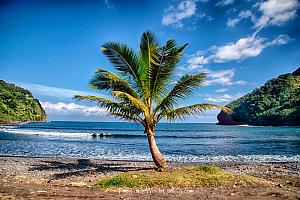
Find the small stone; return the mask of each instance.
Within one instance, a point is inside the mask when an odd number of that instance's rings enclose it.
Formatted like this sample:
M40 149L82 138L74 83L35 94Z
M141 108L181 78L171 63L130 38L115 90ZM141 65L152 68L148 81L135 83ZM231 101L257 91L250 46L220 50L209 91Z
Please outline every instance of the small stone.
M138 176L136 175L132 175L132 178L138 178Z
M75 187L83 187L87 186L87 184L83 182L72 182L68 185Z
M276 185L281 188L285 187L281 184Z

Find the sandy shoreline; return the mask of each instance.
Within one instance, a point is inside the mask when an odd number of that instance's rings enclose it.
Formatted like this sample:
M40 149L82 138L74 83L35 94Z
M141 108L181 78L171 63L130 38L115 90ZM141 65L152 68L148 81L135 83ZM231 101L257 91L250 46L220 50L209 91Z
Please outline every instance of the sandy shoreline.
M0 198L42 199L72 199L76 198L83 199L96 199L101 197L105 199L141 199L179 199L183 198L188 199L205 199L209 198L216 199L235 199L243 198L246 199L285 199L300 199L300 162L262 163L235 163L231 162L215 163L212 164L226 170L238 173L243 173L260 177L273 182L270 186L263 188L255 186L243 188L242 186L234 187L212 187L176 189L172 189L168 188L160 190L129 190L107 191L90 188L94 181L102 177L129 171L146 171L153 170L153 163L145 161L120 161L88 159L58 158L14 157L10 157L0 156ZM176 167L190 166L208 164L206 163L185 163L173 162L169 165Z

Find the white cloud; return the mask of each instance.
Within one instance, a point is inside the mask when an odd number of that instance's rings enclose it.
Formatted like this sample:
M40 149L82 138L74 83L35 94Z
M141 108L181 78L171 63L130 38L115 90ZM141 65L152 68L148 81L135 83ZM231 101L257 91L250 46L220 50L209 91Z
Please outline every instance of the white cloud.
M235 75L235 70L233 69L229 69L227 70L220 70L216 71L206 70L208 74L207 77L207 81L206 79L205 84L206 86L219 85L227 86L236 85L242 85L246 84L246 82L241 80L235 81L233 81L233 79Z
M103 116L107 115L107 113L105 109L102 109L96 106L91 106L81 105L73 103L65 103L61 102L55 103L45 102L41 102L42 107L44 108L47 114L54 115L76 115L95 116Z
M264 49L264 45L262 43L265 39L261 38L257 38L248 37L244 38L240 38L237 42L228 44L223 46L217 47L214 53L209 59L215 61L213 62L221 63L230 61L235 60L242 60L249 57L253 57L259 55L262 51Z
M232 95L228 94L218 95L214 95L208 94L204 96L204 100L214 102L227 102L232 101L242 96L243 96L243 95L239 93L240 94Z
M194 63L189 63L186 67L181 66L177 68L177 75L180 76L187 73L207 73L207 77L205 82L204 85L206 86L221 85L225 86L238 85L245 85L246 83L245 81L241 80L234 81L235 71L234 69L222 70L215 70L215 71L201 65L193 64Z
M226 92L230 89L226 88L221 88L219 89L218 89L214 92L221 93Z
M236 1L234 0L220 0L217 4L216 2L216 6L226 6L234 3Z
M183 25L183 20L184 20L193 16L196 12L196 3L192 0L183 0L185 1L181 1L176 7L172 6L168 7L165 11L164 16L163 14L162 24L165 25L173 25L176 27L182 27Z
M201 54L197 53L190 56L187 62L191 65L200 65L207 64L212 62L217 63L223 63L231 61L238 61L246 59L246 58L258 56L265 48L276 45L282 45L287 43L292 39L287 35L280 35L272 41L269 41L265 38L255 37L251 36L251 37L240 38L238 41L221 46L213 46L206 51L201 51L200 50ZM206 56L202 54L210 54Z
M280 45L285 44L290 40L289 36L285 35L281 35L269 42L265 42L266 40L265 38L253 37L240 38L237 42L228 44L223 46L217 47L212 56L211 54L210 60L212 60L217 63L222 63L235 60L243 60L250 57L254 57L259 55L265 48L276 45Z
M17 85L24 88L29 90L30 91L35 95L39 95L55 97L62 98L71 98L75 95L81 94L82 95L100 95L97 93L85 91L76 90L63 88L53 87L38 84L24 83L16 83L16 85Z
M266 1L258 4L259 8L259 10L262 14L260 18L256 21L255 26L256 28L261 29L266 26L269 25L274 25L278 26L296 17L296 12L299 7L299 3L298 0L268 0Z
M187 63L192 64L203 65L208 64L209 61L210 60L202 55L199 55L196 53L198 56L192 56L188 59Z
M240 12L238 16L238 17L231 19L230 17L227 22L227 26L232 27L233 27L242 20L245 19L251 18L250 19L252 20L250 21L255 21L255 17L252 12L251 10L244 10Z

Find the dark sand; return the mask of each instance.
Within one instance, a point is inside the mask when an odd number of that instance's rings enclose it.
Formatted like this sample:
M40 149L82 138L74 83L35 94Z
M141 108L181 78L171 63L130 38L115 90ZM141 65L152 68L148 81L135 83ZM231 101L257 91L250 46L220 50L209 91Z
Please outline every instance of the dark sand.
M192 199L289 199L300 199L300 162L286 163L218 163L211 164L226 170L238 173L243 173L263 178L271 182L264 186L253 185L241 186L234 185L229 187L222 186L216 187L182 188L144 189L143 190L129 189L102 190L90 188L95 180L102 177L129 171L144 171L153 170L153 162L121 161L98 160L82 159L58 158L6 157L0 157L0 199L165 199L183 199L187 200ZM169 163L173 167L177 167L206 164L209 163Z

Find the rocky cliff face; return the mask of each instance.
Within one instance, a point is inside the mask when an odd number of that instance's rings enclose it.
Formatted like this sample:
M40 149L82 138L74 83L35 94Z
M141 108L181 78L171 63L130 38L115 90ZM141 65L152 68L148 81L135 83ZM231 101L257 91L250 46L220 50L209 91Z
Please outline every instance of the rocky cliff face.
M0 123L15 123L19 122L38 121L46 121L46 114L44 110L41 106L39 101L32 96L31 92L20 87L13 85L15 84L10 84L0 79Z
M279 77L267 81L265 85L238 99L225 106L235 111L231 114L227 114L223 112L220 112L217 117L220 125L237 125L241 124L260 125L267 126L265 125L278 126L300 126L300 67L292 73L280 75Z

